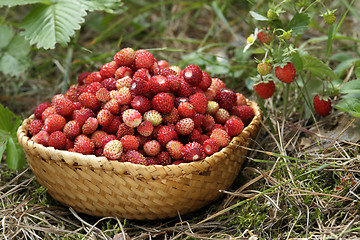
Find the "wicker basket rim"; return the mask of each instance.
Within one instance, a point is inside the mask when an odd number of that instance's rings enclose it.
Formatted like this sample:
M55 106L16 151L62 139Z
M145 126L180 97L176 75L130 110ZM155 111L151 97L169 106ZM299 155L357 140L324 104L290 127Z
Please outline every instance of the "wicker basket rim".
M186 167L190 167L194 169L198 169L199 172L206 172L211 167L221 161L221 159L224 155L226 147L223 148L218 152L201 160L188 163L182 163L178 165L171 164L166 166L160 165L151 165L147 166L133 163L109 160L105 157L98 157L94 155L84 155L80 153L65 151L67 150L59 150L52 147L46 147L40 144L33 142L27 135L28 125L35 115L31 115L29 118L25 119L19 128L18 127L17 135L20 145L31 145L39 151L41 152L45 152L49 155L54 156L60 155L58 159L64 159L67 164L80 167L89 167L93 169L110 170L115 172L119 169L124 169L120 172L124 173L125 169L130 169L136 172L142 172L144 171L149 172L164 171L168 173L179 171L179 168ZM257 103L249 100L247 100L247 105L251 106L254 110L255 115L250 124L246 126L242 132L231 140L230 144L234 144L238 147L244 141L244 137L252 136L258 128L262 117L261 111ZM66 161L70 159L72 161ZM54 161L56 160L50 159Z

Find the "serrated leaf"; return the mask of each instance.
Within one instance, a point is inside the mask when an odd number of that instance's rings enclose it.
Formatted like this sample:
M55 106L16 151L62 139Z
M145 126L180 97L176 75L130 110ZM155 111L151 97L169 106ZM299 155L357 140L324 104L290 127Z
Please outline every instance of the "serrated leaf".
M334 106L336 108L345 112L347 112L353 116L359 118L360 118L360 100L355 98L345 98L342 100Z
M312 57L311 55L307 55L303 57L305 58L306 64L305 68L311 71L312 74L317 76L321 76L325 75L329 77L333 80L336 80L337 78L336 74L333 71L330 67L319 59L320 58Z
M343 85L341 89L340 88L340 93L345 94L360 94L360 80L352 80Z
M19 5L24 5L37 3L39 2L43 2L43 0L1 0L0 5L0 7L6 6L11 7Z
M41 5L33 9L23 20L22 27L25 29L24 34L26 39L29 40L31 45L35 43L38 48L51 49L55 48L56 43L59 43L64 46L70 41L70 37L74 35L76 30L80 29L80 24L84 22L84 17L86 13L85 9L77 1L61 0L48 5Z
M31 49L30 50L30 45L28 41L27 42L23 36L21 36L18 35L14 37L11 42L7 48L7 52L12 56L20 60L28 55Z
M269 21L269 19L267 17L253 11L251 11L249 12L252 17L256 20L261 21Z
M92 1L86 0L78 0L85 8L86 10L91 11L110 11L110 13L114 9L118 8L122 6L122 4L121 0L90 0Z
M12 37L13 39L14 33L13 28L7 25L4 25L0 26L0 50L8 46L11 41Z
M25 167L26 163L23 150L20 146L17 140L12 137L9 137L7 142L6 149L6 162L8 166L9 169L14 170L19 170Z
M298 72L302 71L304 66L304 61L300 55L299 52L296 51L292 56L291 61L293 63L296 70Z
M292 30L292 35L295 36L303 34L308 28L308 26L310 22L310 18L308 14L304 13L296 13L289 23L286 29L288 30L286 31Z
M1 56L0 57L0 72L1 70L4 74L13 76L17 76L24 72L30 65L30 62L28 58L26 57L25 59L25 57L21 59L16 58L6 52L6 53Z

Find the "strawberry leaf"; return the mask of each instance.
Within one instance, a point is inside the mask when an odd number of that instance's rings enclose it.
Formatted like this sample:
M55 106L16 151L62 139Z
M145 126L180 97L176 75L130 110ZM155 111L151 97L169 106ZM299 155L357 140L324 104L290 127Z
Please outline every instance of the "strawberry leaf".
M64 0L58 0L46 5L40 5L31 10L31 12L23 19L22 26L25 29L24 34L26 39L30 41L30 44L36 44L37 48L51 49L55 48L55 44L59 43L64 46L70 41L70 37L74 35L76 30L80 29L80 24L84 22L84 17L86 14L85 8L78 1Z
M268 21L270 20L266 17L260 14L253 11L251 11L249 12L252 17L256 20L261 21Z
M32 4L40 2L44 2L41 0L2 0L0 4L0 7L6 6L11 7L19 5L23 5Z
M310 55L305 55L304 58L306 63L304 68L311 71L312 75L318 76L320 77L325 75L329 77L333 80L336 80L337 78L336 74L334 72L328 65L323 62L318 58L314 57Z
M85 8L88 11L102 11L113 12L113 9L117 9L122 6L121 0L94 0L90 1L86 0L78 0Z
M288 31L292 30L292 35L295 36L303 34L308 28L308 26L310 22L310 18L308 14L304 13L296 13L289 23L286 29Z
M359 118L360 118L360 100L356 98L344 98L344 99L334 106L336 108L345 112L347 112L353 116Z
M343 85L341 89L340 88L340 93L345 94L359 94L360 96L360 80L352 80L354 81L350 81Z

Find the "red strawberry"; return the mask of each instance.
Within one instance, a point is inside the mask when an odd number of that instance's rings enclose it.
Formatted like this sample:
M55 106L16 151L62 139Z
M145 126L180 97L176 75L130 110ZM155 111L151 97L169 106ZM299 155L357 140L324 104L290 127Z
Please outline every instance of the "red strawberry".
M133 97L132 96L130 89L127 87L123 87L117 90L114 90L110 92L110 96L113 98L115 98L120 105L126 105L131 103Z
M116 80L122 79L126 77L130 77L130 79L133 75L133 71L130 67L122 66L120 67L115 71L114 76Z
M143 136L146 137L150 136L152 133L154 128L150 121L145 120L145 121L142 122L137 128L138 133Z
M215 100L214 99L216 95L216 90L212 89L213 88L208 88L204 93L208 100L209 101Z
M120 140L121 143L124 151L134 150L138 150L139 146L139 142L137 138L133 135L124 135Z
M102 130L98 130L93 133L92 134L90 138L91 140L94 144L96 148L102 148L102 140L109 135L104 131Z
M272 40L272 34L270 33L268 33L264 31L260 31L257 35L257 36L261 43L263 43L269 45Z
M100 74L102 77L102 79L111 78L109 77L114 77L114 74L118 67L117 63L114 61L107 63L102 66L100 70Z
M86 78L85 80L84 78L84 84L88 85L95 82L101 82L102 80L102 75L101 77L100 72L93 72L89 74Z
M109 91L116 90L116 84L117 80L115 78L111 77L110 78L104 79L101 83L101 85Z
M168 75L167 78L167 83L169 87L170 91L175 93L176 92L179 90L181 83L180 77L174 74L175 75Z
M257 69L258 73L262 76L264 76L270 73L271 69L271 64L267 62L260 62L259 64L258 62Z
M51 106L47 108L42 112L42 118L41 116L42 121L45 121L47 117L53 114L56 114L56 111L55 106Z
M159 165L159 164L156 159L155 157L146 157L147 164L145 165L148 166L155 165Z
M149 87L148 81L145 80L141 78L133 78L132 82L130 84L130 90L132 94L137 95L144 95L150 90Z
M128 127L125 123L123 123L119 125L118 130L116 134L117 138L120 139L124 136L127 135L132 135L134 133L132 128Z
M132 78L134 79L136 78L140 78L146 81L149 81L151 77L151 75L148 69L146 68L140 68L142 69L138 69L134 74Z
M161 146L159 142L155 140L150 140L152 141L148 141L144 144L143 148L145 152L148 156L156 156L160 153L161 149Z
M164 60L161 60L157 61L158 68L166 68L170 67L170 65L168 61Z
M151 69L151 68L154 64L155 63L155 59L153 55L149 52L145 50L141 49L139 50L137 50L135 54L135 64L134 64L136 69L144 68Z
M64 133L60 131L56 131L52 133L51 133L49 137L48 142L49 147L54 147L55 149L59 149L61 150L65 148L66 141L66 137Z
M205 114L205 113L207 109L208 101L206 96L202 93L195 93L189 97L189 102L193 105L196 112L203 114Z
M205 119L204 114L196 113L195 114L193 118L192 118L194 121L194 128L201 128L204 120Z
M176 123L175 128L176 132L181 135L189 135L194 129L194 123L193 119L189 118L184 118L182 119Z
M202 78L201 82L197 85L197 87L205 91L211 86L212 80L209 74L203 71L202 72Z
M205 114L204 117L203 124L202 122L202 127L205 132L210 131L211 131L211 130L215 124L215 120L214 119L211 115L207 114Z
M227 132L226 131L219 128L217 128L213 130L210 136L210 138L215 140L219 145L220 147L224 147L228 145L230 143L231 139L231 138Z
M184 147L182 143L178 141L174 140L170 140L166 145L166 149L170 155L174 160L178 160L182 158L183 156L183 147Z
M178 107L178 112L180 117L183 118L190 118L194 117L196 112L195 111L194 107L191 103L187 102L181 102Z
M122 143L118 140L112 140L105 144L103 151L104 156L110 160L120 160L123 150Z
M120 107L121 109L120 105L116 99L112 98L113 99L109 99L111 100L107 102L103 105L103 109L107 109L108 110L114 115L118 115L120 112Z
M176 124L176 122L178 122L180 118L178 110L179 109L173 108L171 112L169 113L164 113L163 116L163 120L165 124Z
M212 78L212 82L210 86L211 89L215 90L215 92L216 92L221 89L226 87L225 83L221 80L218 78Z
M218 90L215 97L215 101L217 101L218 102L220 107L225 109L230 110L236 103L236 95L232 90L225 88L221 88L223 89Z
M185 80L187 82L191 85L193 86L197 86L202 80L202 71L199 66L193 65L188 65L187 68L186 66L182 72L182 76Z
M50 134L46 131L44 130L40 130L42 131L39 131L36 135L32 136L31 140L36 143L40 144L46 147L47 147L49 142L48 142Z
M151 123L154 127L160 125L163 119L162 120L162 116L158 111L154 110L150 110L146 112L145 111L143 118L144 116L144 120L150 121Z
M115 54L114 59L119 66L131 66L135 61L135 51L131 48L124 48L119 51L119 52Z
M156 159L157 161L160 165L165 165L163 166L171 164L171 158L168 152L164 151L160 153L159 153Z
M36 119L42 119L42 114L44 111L46 109L51 106L51 104L47 102L42 102L44 103L40 103L39 106L38 104L34 111L34 115Z
M97 116L97 120L99 125L103 126L107 126L110 125L114 117L114 116L109 110L105 109L101 109L98 113Z
M119 116L114 116L113 119L110 124L102 127L102 130L108 133L109 134L116 134L120 125L122 122L121 117Z
M202 134L202 131L200 128L201 131L197 130L199 129L194 129L190 134L188 138L189 140L189 142L196 141L194 142L198 142Z
M202 145L205 153L209 156L219 151L220 146L219 145L216 140L215 140L211 138L210 138L206 140L205 140Z
M327 98L320 97L319 95L316 95L313 100L313 105L315 110L317 114L323 117L328 116L331 110L331 100Z
M108 135L104 137L101 141L101 147L104 148L107 143L113 140L118 140L116 136L114 135Z
M186 81L182 78L180 78L180 86L178 92L177 90L177 95L180 97L185 97L187 98L194 93L194 90L192 86Z
M170 90L169 86L167 82L167 78L161 75L154 75L156 76L151 77L149 81L149 86L152 93L156 94L162 92L167 92Z
M43 121L39 119L37 119L33 120L29 125L29 129L28 130L31 136L33 136L37 134L37 133L41 131L44 125L44 122Z
M235 118L231 118L225 122L225 128L228 133L231 137L239 135L243 130L244 129L244 125L242 121Z
M96 118L90 117L89 117L82 126L82 133L87 135L91 134L96 131L96 128L97 130L99 123L98 125L98 120Z
M83 92L95 94L101 87L102 89L102 84L99 82L96 82L92 83L88 85L84 88Z
M95 145L94 144L89 137L83 134L77 136L74 141L74 151L85 155L89 154L93 154L95 149Z
M101 103L96 97L94 94L90 93L87 93L85 92L81 94L78 99L79 101L83 106L92 110L95 111L100 107Z
M272 97L273 93L274 95L275 87L275 83L272 81L265 81L263 82L257 83L254 87L255 92L259 95L260 98L265 99Z
M95 94L96 98L100 101L106 103L104 102L108 102L111 98L109 91L106 88L102 87L104 88L100 88Z
M80 85L84 84L84 82L87 77L90 73L91 72L84 72L80 74L79 73L77 80L78 78L78 84Z
M205 153L202 146L199 143L195 142L189 142L191 143L186 144L183 149L183 160L186 162L190 162L200 160L204 158L205 157Z
M214 119L217 123L224 124L225 124L226 121L230 118L230 114L226 109L222 108L221 108L215 113L214 118Z
M71 120L66 123L63 129L63 131L67 138L72 139L73 139L77 136L81 134L81 127L77 121L73 120Z
M169 141L174 140L177 138L177 134L175 130L172 128L168 126L161 126L157 133L157 139L159 143L163 146L165 146Z
M251 121L255 114L253 108L247 105L239 105L241 106L236 106L232 108L232 114L237 116L240 117L240 118L245 125L248 125Z
M66 123L66 119L62 116L58 114L53 114L51 115L45 119L44 126L44 128L43 129L50 133L57 131L62 131Z
M289 62L288 61L284 67L278 66L275 69L275 74L277 78L281 81L285 83L291 83L294 79L296 74L296 70L293 64L294 63Z
M137 95L139 96L135 96L131 102L131 106L135 109L139 111L140 113L144 113L149 110L150 110L151 106L149 99L143 96Z
M140 112L134 109L127 109L127 110L123 112L122 117L124 123L129 127L134 128L138 126L139 126L142 121L142 116Z
M199 145L200 144L203 144L208 138L209 140L209 136L204 134L202 134L198 140Z
M174 99L167 93L157 93L153 98L151 103L152 107L152 109L159 111L161 113L167 113L171 112L174 107Z
M91 109L87 108L83 108L79 110L75 110L72 115L71 119L72 119L79 123L80 126L82 126L89 117L95 117L95 115L93 111Z
M145 157L139 152L135 150L129 150L125 155L125 160L128 162L136 164L147 165L147 161Z

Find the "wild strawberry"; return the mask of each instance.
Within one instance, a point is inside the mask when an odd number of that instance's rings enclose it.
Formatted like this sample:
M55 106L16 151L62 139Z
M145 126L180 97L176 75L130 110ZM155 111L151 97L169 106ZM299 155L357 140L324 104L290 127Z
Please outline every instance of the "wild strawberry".
M244 125L242 121L235 118L230 118L230 119L226 121L225 126L226 131L231 137L239 135L243 130L244 129Z
M56 101L65 97L65 94L56 94L56 95L52 97L51 101L51 105L55 105Z
M95 95L96 92L101 88L102 88L102 84L99 82L96 82L92 83L88 85L85 87L83 92L90 93Z
M212 89L213 88L208 88L204 93L207 98L208 102L209 101L215 100L214 99L216 95L216 90Z
M174 99L167 93L157 93L153 98L151 103L152 109L159 111L161 113L167 113L171 112L174 107Z
M217 128L224 130L226 130L224 126L224 125L217 123L216 123L211 130L211 131Z
M33 136L37 134L37 133L41 131L44 125L44 122L43 121L39 119L37 119L33 120L29 125L29 129L28 130L31 136Z
M119 104L122 105L126 105L131 103L133 97L132 97L130 89L126 87L122 87L122 88L110 92L110 96L115 99L116 99Z
M147 164L145 165L148 166L155 165L159 165L159 164L156 159L155 157L146 157Z
M41 104L37 105L34 111L34 115L36 119L42 119L42 114L44 111L46 109L51 106L51 104L47 102L42 102L44 103L39 103Z
M56 114L56 111L55 106L51 106L47 108L42 112L41 120L42 118L42 121L45 121L47 117L51 115Z
M109 135L104 131L102 130L98 130L92 133L90 138L91 140L94 144L96 148L102 148L102 140Z
M122 66L120 67L116 70L114 74L114 78L117 80L122 79L126 77L130 77L131 78L133 74L133 70L130 67Z
M201 130L201 133L198 129L194 129L190 134L188 137L189 142L194 142L192 141L198 142L199 138L200 139L202 132Z
M117 138L120 139L124 136L127 135L132 135L133 133L133 129L129 127L124 123L123 123L119 125L118 130L116 134Z
M116 89L121 89L119 88L125 87L130 88L130 85L132 81L132 78L128 76L121 78L117 80L116 81Z
M175 100L175 107L178 108L179 104L183 102L189 102L189 99L185 97L177 97Z
M106 126L110 125L114 117L114 116L109 110L105 109L101 109L98 113L96 119L97 117L98 124L102 126Z
M120 160L120 158L123 152L123 148L122 143L118 140L112 140L105 144L105 145L103 149L103 153L106 158L110 160Z
M194 123L193 119L189 118L184 118L182 119L176 123L175 128L176 132L181 135L188 135L193 131L194 127Z
M81 134L81 127L77 121L73 120L69 121L64 125L63 131L67 138L72 139L73 139L77 136Z
M95 117L95 115L93 111L91 109L87 108L83 108L79 110L75 110L72 115L71 119L74 120L79 123L80 126L82 126L89 117Z
M138 151L134 150L129 150L125 155L125 160L128 162L136 164L147 165L147 161L145 157Z
M209 156L219 151L220 146L219 145L216 140L215 140L211 138L210 138L206 140L205 140L202 145L205 153Z
M103 157L104 156L103 152L103 148L95 148L94 155L98 157Z
M205 117L204 118L204 114L196 113L195 114L193 118L192 118L194 122L194 128L201 128L202 125Z
M269 9L267 12L267 17L271 20L275 20L279 18L279 16L278 12L275 12L277 11L273 9Z
M276 67L275 70L275 74L277 78L281 81L285 83L291 83L294 79L296 75L296 70L293 64L294 63L288 62L282 67L281 65Z
M142 79L146 81L149 81L151 77L151 75L148 69L146 68L141 68L139 69L134 73L132 78L134 78L132 79L138 78Z
M214 101L208 101L206 113L211 114L209 115L214 115L219 109L220 108L218 103Z
M69 151L67 150L72 149L74 148L74 141L68 138L66 138L66 140L64 150L65 150Z
M224 124L225 124L226 121L230 118L230 114L226 109L222 108L221 108L215 113L214 118L214 119L217 123Z
M232 90L225 88L221 88L223 89L218 90L215 97L215 101L217 101L218 102L220 107L225 109L230 110L236 103L236 95Z
M140 112L134 109L129 109L125 111L124 112L122 115L123 122L129 127L134 128L138 126L139 126L142 121L142 116Z
M189 102L193 105L196 112L203 114L205 114L205 113L207 109L208 101L205 95L201 93L195 93L189 97Z
M98 125L98 121L97 119L93 117L89 117L82 126L82 133L87 135L91 134L96 131L96 128L97 130L99 123Z
M313 105L315 110L317 114L323 117L328 116L331 110L331 100L327 98L321 97L318 95L316 95L313 100Z
M61 150L65 148L66 141L66 137L64 133L60 131L56 131L52 133L51 133L48 140L48 146L50 147L54 147L55 149L59 149Z
M220 79L218 78L212 78L212 82L210 88L214 89L215 91L216 92L221 89L226 87L225 83Z
M164 113L163 116L163 120L165 124L176 124L176 122L178 122L180 118L178 110L179 109L173 108L171 112L169 113Z
M169 68L175 71L177 76L180 76L181 72L181 68L179 66L173 65L174 66L170 66Z
M139 111L140 113L144 113L149 110L150 110L151 106L150 100L144 96L138 95L139 96L135 96L131 102L131 106L135 109Z
M182 78L180 78L180 86L177 92L177 95L180 97L185 97L187 98L194 93L194 91L193 86L189 84L189 83Z
M118 115L120 112L120 107L121 109L120 105L117 100L112 98L113 99L109 99L111 100L107 102L103 105L103 109L107 109L108 110L114 115Z
M149 87L148 81L145 80L140 78L133 78L133 80L130 84L130 90L132 94L137 95L144 95L150 90Z
M122 121L120 116L114 116L112 122L111 120L110 124L102 127L102 130L108 133L109 134L116 134L120 125L122 122Z
M194 117L195 113L196 113L194 107L191 103L187 102L181 102L178 107L178 112L180 117L183 118L190 118Z
M274 95L275 87L275 83L272 81L265 81L263 82L257 83L254 87L255 92L259 95L260 98L265 99L272 97L273 93Z
M260 31L257 35L258 38L260 42L265 44L269 45L272 40L272 34L264 31Z
M164 76L160 75L156 75L152 77L151 77L149 81L149 83L150 91L155 94L162 92L167 92L170 90L169 86L167 82L167 78Z
M173 162L173 165L178 165L186 162L182 160L177 160Z
M111 98L109 91L105 88L100 88L95 94L96 98L101 102L108 102Z
M183 69L185 70L182 71L182 76L185 80L187 82L191 85L193 86L197 86L202 80L202 70L198 66L191 64L193 65L189 65Z
M238 106L234 106L232 109L232 114L237 116L240 117L240 118L244 124L244 125L248 125L251 121L255 114L253 108L247 105L242 105Z
M69 99L73 102L77 102L79 96L82 92L79 87L72 87L68 89L65 93L65 97Z
M258 62L257 69L258 73L262 76L264 76L270 73L271 69L271 64L268 62L260 62L259 64Z
M101 141L101 147L104 148L107 143L113 140L118 140L116 136L114 135L110 135L112 134L105 136Z
M215 120L214 120L213 116L209 115L210 114L205 114L204 117L203 124L202 122L202 127L205 132L210 131L211 131L211 130L215 124Z
M48 142L50 134L46 131L44 130L39 131L36 135L35 135L31 137L31 140L36 143L40 144L46 147L47 147L49 142Z
M102 66L100 70L100 74L102 77L102 79L113 77L116 70L117 70L118 66L116 62L114 61L110 61L112 62L107 63Z
M159 153L156 159L159 164L164 166L167 165L171 164L171 158L168 152L164 151L160 153Z
M336 20L336 18L335 13L334 15L335 10L331 10L333 11L329 11L324 14L323 15L324 22L329 25L333 24Z
M162 116L158 111L154 110L150 110L146 112L145 111L143 118L144 116L144 120L150 121L151 123L154 127L160 125L163 119L162 120Z
M182 143L176 140L170 140L166 145L166 149L167 151L174 160L177 160L182 159L183 155L183 147L184 147Z
M156 140L150 140L152 141L148 141L144 144L143 148L145 152L148 156L156 156L160 153L161 149L161 147L160 143Z
M149 52L145 50L141 49L139 50L137 50L135 54L135 63L134 65L136 69L144 68L151 69L151 68L155 62L155 59L153 55Z
M200 144L203 144L208 138L209 140L209 136L204 134L202 134L198 140L199 145Z
M116 63L120 66L131 66L135 61L135 51L131 48L124 48L119 51L119 52L115 54L114 58L113 58Z
M93 72L89 74L86 78L85 80L84 78L84 84L88 85L95 82L101 82L102 80L102 75L101 77L100 72Z
M151 141L152 139L150 136L148 137L143 136L139 134L138 133L135 137L138 139L139 143L139 147L140 147L142 148L147 141Z
M169 141L174 140L177 138L177 134L175 130L172 128L168 126L161 126L157 133L157 139L159 143L163 146L167 146L166 145Z
M200 160L204 158L205 154L203 148L199 143L195 142L191 142L187 144L186 144L183 149L183 160L186 162L190 162Z
M83 106L92 110L95 111L100 107L101 103L96 97L95 95L91 93L87 93L85 92L80 95L78 99L79 101Z
M90 73L91 72L84 72L80 74L79 73L77 80L78 80L78 84L80 85L84 84L84 82L87 77Z
M139 142L137 138L133 135L124 135L120 140L124 151L134 150L138 150L139 146Z
M218 143L220 147L224 147L228 145L230 143L231 139L231 138L228 133L224 130L217 128L213 130L210 136L211 139L213 139Z
M205 91L211 86L212 80L210 76L207 72L202 71L202 78L201 82L197 85L197 87Z
M50 133L57 131L62 131L62 130L66 123L66 119L62 116L58 114L53 114L51 115L45 119L44 123L44 127L43 129Z
M176 92L179 90L181 83L180 77L174 74L175 75L168 75L167 78L167 83L169 87L170 91L175 93Z
M138 133L143 136L147 137L151 135L153 131L154 128L150 121L146 121L146 120L142 122L137 128Z
M83 134L77 136L74 141L74 151L85 155L92 154L94 153L95 147L94 143L91 141L89 137Z
M116 90L116 84L117 80L115 78L112 77L104 79L101 83L102 87L106 88L109 91Z

